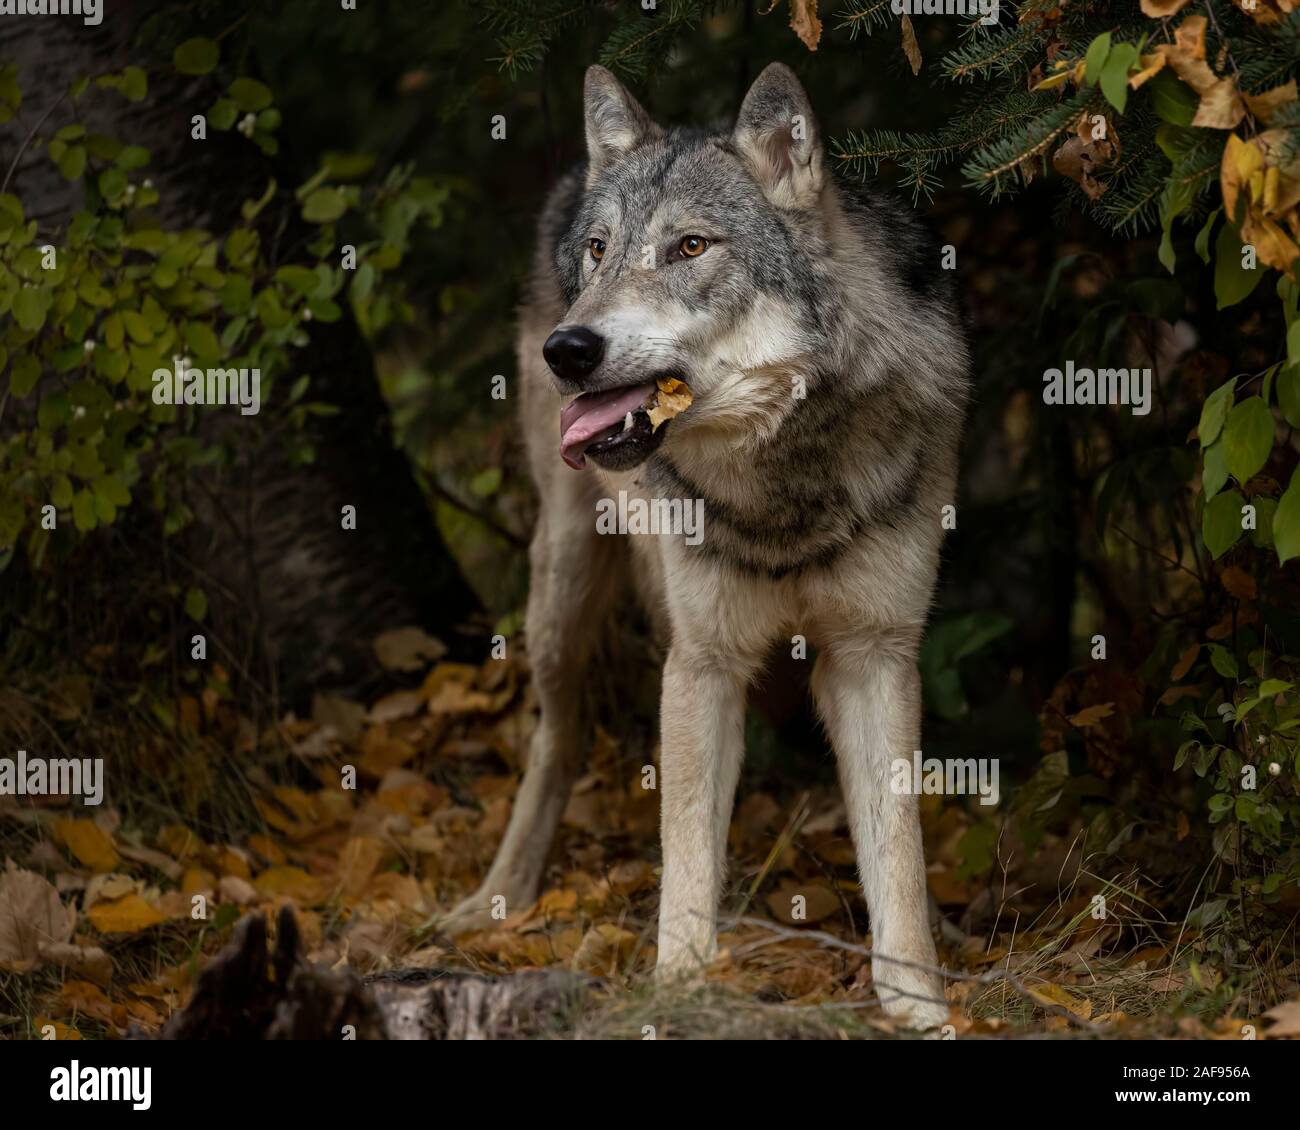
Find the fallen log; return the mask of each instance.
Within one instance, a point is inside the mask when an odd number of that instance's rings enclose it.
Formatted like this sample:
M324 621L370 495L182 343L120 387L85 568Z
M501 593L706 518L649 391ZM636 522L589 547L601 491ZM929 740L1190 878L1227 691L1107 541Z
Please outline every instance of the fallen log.
M200 973L191 1002L167 1021L157 1038L167 1040L311 1040L342 1039L471 1040L532 1038L554 1029L555 1019L579 1007L600 982L591 976L565 971L530 971L503 978L439 969L395 970L364 978L348 967L313 966L305 960L299 926L290 908L281 908L275 942L272 950L264 916L251 914L236 924L231 941Z

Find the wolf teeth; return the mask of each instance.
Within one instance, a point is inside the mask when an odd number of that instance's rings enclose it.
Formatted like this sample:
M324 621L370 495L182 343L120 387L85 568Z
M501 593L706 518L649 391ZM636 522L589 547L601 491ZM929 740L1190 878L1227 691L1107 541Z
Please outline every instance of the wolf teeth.
M626 415L624 420L622 432L619 434L625 433L633 427L633 414L630 410Z

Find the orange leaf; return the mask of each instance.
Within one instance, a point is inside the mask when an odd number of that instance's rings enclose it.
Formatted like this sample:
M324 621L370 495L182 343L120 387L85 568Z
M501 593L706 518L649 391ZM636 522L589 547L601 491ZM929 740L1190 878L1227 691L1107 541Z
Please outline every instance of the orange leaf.
M1114 713L1114 703L1104 703L1088 707L1069 717L1069 721L1077 728L1086 728L1096 725L1103 719Z
M1201 644L1194 644L1182 653L1171 672L1170 677L1172 681L1176 682L1182 679L1191 668L1199 653Z

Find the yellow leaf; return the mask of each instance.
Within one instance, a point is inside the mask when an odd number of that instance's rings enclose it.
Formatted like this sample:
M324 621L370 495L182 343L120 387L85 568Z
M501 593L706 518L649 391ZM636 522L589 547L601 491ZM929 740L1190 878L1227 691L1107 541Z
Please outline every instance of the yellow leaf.
M657 383L657 391L653 405L647 413L652 426L652 431L656 431L662 423L680 414L690 407L694 396L686 384L674 378L658 378Z
M187 828L182 825L168 825L160 830L156 839L157 845L179 862L201 850L202 842Z
M201 868L192 867L185 870L180 886L183 893L188 895L215 890L216 885L216 877L210 872Z
M86 916L101 934L135 934L165 921L165 916L136 893L111 902L99 902L87 912Z
M1263 167L1263 155L1256 146L1233 134L1228 137L1221 163L1221 189L1226 215L1231 219L1236 217L1238 195L1242 185L1247 183L1252 175Z
M304 905L311 905L323 901L325 893L321 883L299 867L291 866L274 866L258 875L252 884L263 897L286 897Z
M120 861L111 837L90 819L60 819L53 822L53 833L79 862L98 872L113 871Z
M1029 990L1030 995L1041 1004L1060 1007L1083 1019L1090 1019L1092 1012L1092 1003L1090 999L1073 994L1060 986L1052 984L1047 984Z
M1300 246L1290 238L1280 225L1268 218L1252 212L1247 215L1241 229L1243 241L1255 246L1259 261L1289 274L1295 261L1300 255Z
M44 1030L49 1027L53 1027L55 1032L54 1037L55 1041L82 1040L81 1034L77 1029L61 1022L42 1016L35 1016L32 1022L34 1031L38 1037L44 1039Z

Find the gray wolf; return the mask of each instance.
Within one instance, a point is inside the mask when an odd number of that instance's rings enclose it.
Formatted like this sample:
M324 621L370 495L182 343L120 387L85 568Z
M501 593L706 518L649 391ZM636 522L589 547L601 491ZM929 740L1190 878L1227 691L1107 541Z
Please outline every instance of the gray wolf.
M526 632L541 715L505 838L480 889L452 912L452 929L485 926L494 895L513 911L534 900L559 818L589 742L581 699L597 622L610 614L618 579L631 570L637 592L668 628L660 727L662 875L657 976L696 972L713 957L727 833L741 762L746 691L773 642L802 635L818 649L811 690L834 747L873 931L875 985L885 1010L923 1028L947 1018L930 930L917 798L890 790L889 766L921 746L917 654L937 575L946 507L954 506L957 454L968 392L968 353L941 251L909 212L830 173L808 96L790 69L773 63L753 82L731 132L660 128L610 72L593 65L585 79L586 165L560 181L545 205L530 290L520 312L519 355L528 458L542 505L533 541ZM703 500L703 537L660 528L653 536L609 537L596 531L597 507L624 492L629 499ZM686 382L695 397L689 409L653 429L642 406L665 376Z

